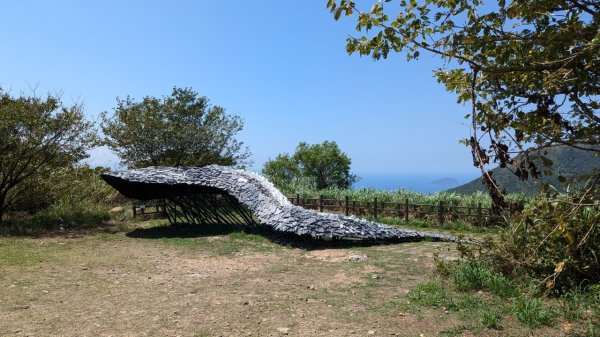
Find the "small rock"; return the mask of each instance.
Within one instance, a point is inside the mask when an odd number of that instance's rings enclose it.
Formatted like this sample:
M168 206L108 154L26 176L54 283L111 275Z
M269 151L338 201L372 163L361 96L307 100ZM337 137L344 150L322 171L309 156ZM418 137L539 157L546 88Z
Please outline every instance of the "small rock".
M278 330L277 331L282 334L284 335L288 335L290 329L286 327L281 327L276 329Z
M377 332L373 330L372 330L368 330L367 334L369 335L373 335Z
M243 300L242 305L249 305L249 301L244 301Z
M355 254L348 256L348 261L353 262L358 262L363 261L367 259L367 256L363 255L360 255Z
M315 286L313 285L309 285L307 288L311 290L314 290L315 288Z
M379 275L375 274L371 275L371 278L374 279L378 279L379 277Z

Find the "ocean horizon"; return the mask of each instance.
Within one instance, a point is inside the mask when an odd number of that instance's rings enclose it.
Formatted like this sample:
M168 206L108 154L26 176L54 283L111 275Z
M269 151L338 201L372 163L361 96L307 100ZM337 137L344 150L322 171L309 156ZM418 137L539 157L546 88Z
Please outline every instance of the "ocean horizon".
M422 193L430 194L442 191L459 186L479 177L478 172L470 172L468 173L369 173L357 174L361 179L351 187L355 189L364 188L373 188L379 190L383 190L394 191L400 189L410 190Z

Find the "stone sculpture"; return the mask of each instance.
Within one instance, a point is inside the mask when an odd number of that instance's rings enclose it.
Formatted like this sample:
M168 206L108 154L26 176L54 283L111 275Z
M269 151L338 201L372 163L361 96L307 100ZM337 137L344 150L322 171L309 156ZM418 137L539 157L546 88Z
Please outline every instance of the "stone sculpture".
M229 222L236 219L249 224L254 222L252 215L262 224L270 226L278 231L316 238L344 238L374 240L392 240L411 241L425 239L449 241L459 241L454 236L401 229L349 216L317 212L291 204L286 197L265 178L258 174L216 165L197 168L151 167L101 175L103 179L127 197L141 200L162 199L168 200L167 214L171 223L177 222L178 218L186 222L199 223L208 223ZM223 205L237 212L236 217L230 212L218 212Z

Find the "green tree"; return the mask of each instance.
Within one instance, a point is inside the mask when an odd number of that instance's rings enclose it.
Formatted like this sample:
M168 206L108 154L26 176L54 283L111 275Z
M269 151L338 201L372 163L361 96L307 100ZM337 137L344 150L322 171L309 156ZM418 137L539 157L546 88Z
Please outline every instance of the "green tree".
M58 97L50 95L44 99L37 97L11 97L7 92L0 91L0 221L9 209L13 209L18 205L34 208L44 199L38 194L29 193L35 188L39 187L38 182L42 181L56 171L72 167L89 155L85 152L95 144L96 134L92 124L85 119L80 105L64 106L60 101Z
M473 109L465 116L472 121L471 135L463 142L472 149L474 164L482 169L484 183L488 186L498 206L505 204L501 192L486 168L488 164L497 162L502 168L511 163L514 172L521 180L540 175L539 169L529 160L528 152L531 145L541 148L557 144L564 144L587 151L596 151L590 145L600 144L600 56L600 5L597 1L579 0L547 0L511 1L500 0L489 3L468 0L378 1L369 9L361 11L352 0L328 0L327 5L337 19L343 15L357 17L357 31L363 36L347 38L347 52L369 55L375 59L386 58L390 52L404 53L409 60L418 58L423 51L439 56L444 66L435 71L435 76L450 91L456 93L459 103L471 103Z
M423 51L440 57L442 66L434 71L437 80L456 95L458 103L470 103L471 108L465 116L472 124L470 135L462 141L471 149L474 165L482 170L482 181L489 191L496 211L505 207L504 192L488 171L488 166L494 163L512 170L522 180L541 175L540 170L528 156L533 151L542 155L543 166L548 169L553 163L543 156L545 147L561 144L599 154L600 132L600 2L590 0L499 0L486 3L480 0L387 0L375 2L370 9L360 10L352 0L327 0L327 6L336 18L356 15L359 37L348 37L346 47L348 52L371 56L375 59L385 58L391 53L403 53L408 60L417 59ZM529 204L518 219L510 224L499 250L492 250L492 259L497 261L509 256L518 264L530 257L528 253L535 249L536 268L521 268L529 273L540 273L549 289L558 284L576 284L600 282L600 275L584 272L584 268L597 268L598 232L598 198L600 194L600 169L586 177L587 183L579 192L561 196L543 195Z
M291 157L287 154L281 154L277 156L275 160L270 160L265 163L262 172L277 186L285 189L289 186L304 186L320 190L333 187L345 189L350 188L352 184L358 180L357 176L350 173L351 159L344 153L339 148L336 142L325 141L321 144L309 145L303 141L297 146L296 151Z
M102 130L106 137L105 142L129 167L142 167L154 165L171 166L203 166L213 164L243 167L251 153L234 137L244 127L240 117L227 115L224 108L210 105L209 100L189 88L180 88L174 87L171 96L159 98L145 96L141 102L136 102L130 97L123 99L117 99L117 107L110 117L106 111L102 115Z

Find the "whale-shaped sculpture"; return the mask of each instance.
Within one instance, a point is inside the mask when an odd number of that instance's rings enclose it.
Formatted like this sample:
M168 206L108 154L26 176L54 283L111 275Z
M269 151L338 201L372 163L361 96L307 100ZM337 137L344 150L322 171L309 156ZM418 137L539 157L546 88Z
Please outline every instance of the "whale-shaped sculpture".
M140 200L165 199L180 206L171 208L171 212L178 212L180 217L191 219L195 217L205 218L211 216L225 219L229 215L224 212L216 212L215 208L219 205L210 200L205 200L207 195L221 195L235 208L241 204L245 206L260 223L271 227L278 231L316 238L344 238L374 240L391 240L410 241L426 239L448 241L460 241L455 237L437 233L421 232L397 228L349 216L313 211L291 204L285 196L271 183L264 177L259 174L217 165L211 165L204 167L185 168L181 167L150 167L119 172L102 174L102 178L125 196ZM246 222L254 221L245 209L237 207L238 212ZM168 220L177 222L177 216L170 215ZM207 211L202 208L213 208L212 211Z

